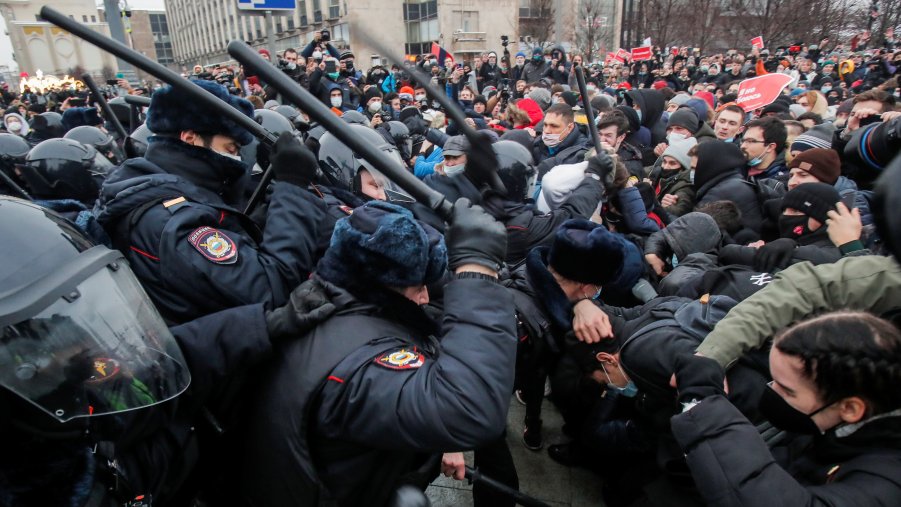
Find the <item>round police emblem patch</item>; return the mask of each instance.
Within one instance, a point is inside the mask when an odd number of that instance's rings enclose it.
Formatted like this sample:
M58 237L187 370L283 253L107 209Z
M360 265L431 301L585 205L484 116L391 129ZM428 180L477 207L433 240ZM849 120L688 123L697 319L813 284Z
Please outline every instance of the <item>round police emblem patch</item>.
M409 350L405 348L401 348L384 354L378 357L375 362L380 366L390 369L400 370L420 368L423 364L425 359L423 355L415 350Z
M237 248L233 240L219 230L209 227L200 227L192 232L188 238L189 242L208 260L215 263L226 264L231 264L237 262Z

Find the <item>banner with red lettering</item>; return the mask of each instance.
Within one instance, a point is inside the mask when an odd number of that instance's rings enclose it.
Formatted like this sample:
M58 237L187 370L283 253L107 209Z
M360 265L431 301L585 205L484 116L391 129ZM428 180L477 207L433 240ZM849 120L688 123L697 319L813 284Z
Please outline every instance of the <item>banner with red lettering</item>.
M631 57L630 52L622 48L619 48L616 53L614 58L621 63L625 63L626 59Z
M764 44L762 36L756 36L758 37L754 37L751 41L752 48L755 47L759 49L764 49Z
M633 61L641 61L648 60L652 59L653 54L653 50L651 46L643 46L645 47L632 48L631 53L631 57Z
M785 86L792 82L792 77L784 74L774 73L743 80L739 85L738 96L735 102L747 112L764 107L774 102L780 95Z

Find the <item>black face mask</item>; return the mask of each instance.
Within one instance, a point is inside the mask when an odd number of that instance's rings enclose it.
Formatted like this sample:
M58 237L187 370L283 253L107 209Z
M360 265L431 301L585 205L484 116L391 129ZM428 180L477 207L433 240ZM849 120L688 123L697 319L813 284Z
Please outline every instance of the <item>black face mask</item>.
M768 386L762 394L758 407L760 413L776 427L787 432L808 435L816 435L822 433L819 428L812 420L813 416L831 406L833 404L827 404L811 413L807 414L799 411L786 402L785 399Z
M352 61L349 61L345 62L345 67L347 72L352 72L354 69L354 64Z
M808 228L808 217L805 215L799 215L795 216L782 214L778 220L778 226L781 238L785 238L796 239L812 232Z

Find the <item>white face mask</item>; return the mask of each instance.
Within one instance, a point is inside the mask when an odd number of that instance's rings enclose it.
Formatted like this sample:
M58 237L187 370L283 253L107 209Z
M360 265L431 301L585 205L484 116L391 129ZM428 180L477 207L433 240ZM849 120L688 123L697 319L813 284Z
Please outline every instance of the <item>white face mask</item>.
M318 60L320 60L322 57L322 53L319 51L314 51L312 55L313 59Z
M462 173L465 169L465 164L460 164L453 166L445 166L444 170L447 176L451 176Z
M287 69L292 70L296 69L297 65L296 62L291 61L293 62L288 62L286 66Z
M21 123L16 121L16 122L11 121L7 123L7 129L11 132L13 132L18 133L21 129Z
M368 107L369 112L374 113L375 113L379 112L382 108L382 102L378 101L374 102L372 102Z
M691 169L689 172L689 176L691 184L692 183L694 183L695 179L695 169Z
M542 141L547 147L552 148L560 144L562 140L564 134L556 134L542 133Z
M211 150L215 153L224 157L234 160L238 162L242 162L243 161L240 155L230 154L230 153L213 150Z
M342 103L343 102L342 97L331 97L330 100L331 105L336 108L340 107Z
M416 96L415 94L415 99L417 102L421 102L426 100L427 96L424 94L417 94Z
M679 133L671 133L667 135L667 140L669 144L673 144L675 142L681 141L686 139L688 137L683 134Z

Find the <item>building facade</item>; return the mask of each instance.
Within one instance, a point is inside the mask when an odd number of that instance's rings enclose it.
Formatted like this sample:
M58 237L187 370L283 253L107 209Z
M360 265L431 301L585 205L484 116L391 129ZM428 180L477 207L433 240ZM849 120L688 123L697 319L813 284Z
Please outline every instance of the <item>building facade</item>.
M559 42L568 51L592 47L592 60L603 60L603 51L614 51L620 46L621 0L297 0L294 11L273 11L273 27L267 27L264 13L241 11L234 0L165 0L175 60L185 71L197 63L205 65L231 61L226 49L229 40L242 40L256 47L268 47L268 30L274 30L277 52L290 47L300 49L313 39L314 34L324 29L330 29L333 45L341 49L352 47L360 67L365 68L385 60L353 30L365 30L369 36L395 51L413 55L430 52L432 42L436 42L456 56L467 59L474 54L501 49L501 35L509 36L511 54L521 50L528 52L533 45L549 46Z
M129 10L119 14L122 18L126 41L130 47L150 59L175 70L180 68L175 62L173 48L168 26L166 11L144 10ZM140 70L134 69L139 80L146 81L156 79ZM104 21L106 20L105 12L101 11Z
M46 74L59 77L85 72L98 76L113 75L117 69L117 63L113 56L87 43L67 32L41 19L39 13L46 1L14 0L0 0L0 14L4 17L13 48L14 58L20 70L34 76L39 70ZM100 19L101 16L93 0L53 0L52 6L70 18L104 35L109 35L108 25Z

